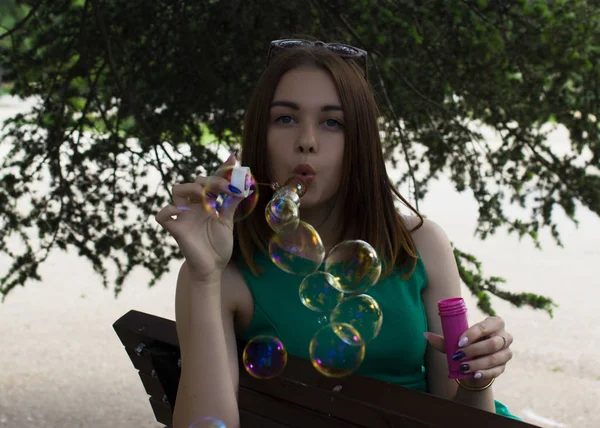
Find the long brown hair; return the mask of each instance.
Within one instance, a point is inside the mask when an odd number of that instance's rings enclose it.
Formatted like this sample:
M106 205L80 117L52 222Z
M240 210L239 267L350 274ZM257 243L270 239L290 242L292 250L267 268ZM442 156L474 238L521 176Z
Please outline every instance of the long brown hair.
M307 65L320 68L329 73L335 84L340 97L344 115L345 144L342 176L338 196L344 215L339 224L340 237L352 230L353 239L361 239L371 244L384 262L385 268L384 276L389 274L394 266L401 268L412 262L408 277L413 271L419 258L411 233L422 225L424 219L400 194L388 177L384 160L377 121L379 115L372 89L364 77L359 66L351 60L345 59L321 47L303 47L285 50L272 60L259 79L245 115L243 134L241 164L250 168L257 182L270 183L266 145L270 106L281 77L290 70ZM234 260L239 261L241 256L254 275L258 275L259 271L252 258L256 250L266 252L269 240L273 233L265 221L264 210L273 192L265 187L260 187L260 194L256 208L247 218L236 224L235 233ZM410 231L394 206L394 195L420 217L420 223Z

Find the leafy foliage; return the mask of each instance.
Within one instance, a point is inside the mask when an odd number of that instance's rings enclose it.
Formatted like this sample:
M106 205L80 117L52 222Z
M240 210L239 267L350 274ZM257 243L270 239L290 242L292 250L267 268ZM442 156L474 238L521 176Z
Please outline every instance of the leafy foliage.
M264 66L268 41L283 37L308 35L357 45L370 51L369 75L382 109L385 153L392 162L408 165L399 183L412 181L416 201L424 197L429 182L448 172L459 191L471 191L479 204L478 233L482 240L502 227L538 242L539 231L548 228L560 246L560 235L552 216L558 206L575 222L577 202L600 214L600 128L595 115L600 111L600 10L594 1L576 0L378 1L336 0L300 2L216 0L198 2L89 0L1 1L0 6L4 34L0 36L0 69L4 70L4 90L21 97L34 97L39 101L31 113L15 116L6 123L2 143L11 147L0 172L1 250L15 261L0 281L2 295L31 278L39 280L38 268L52 248L74 247L91 262L108 287L107 262L117 264L116 294L134 266L145 267L157 281L165 272L171 259L181 256L151 218L169 199L169 186L218 165L215 150L201 143L212 133L221 144L234 148L239 144L242 116L253 86ZM499 290L500 278L483 279L477 259L455 249L462 278L476 296L484 312L493 313L488 295L552 312L552 300L526 293L514 294ZM570 131L572 154L560 154L547 143L548 123L562 124ZM500 132L502 145L494 145L475 131L482 123ZM522 219L505 213L507 202L525 207L530 216ZM161 177L159 189L149 189L148 177L157 171ZM11 237L21 237L25 245L20 253L8 244ZM43 182L51 191L38 191Z

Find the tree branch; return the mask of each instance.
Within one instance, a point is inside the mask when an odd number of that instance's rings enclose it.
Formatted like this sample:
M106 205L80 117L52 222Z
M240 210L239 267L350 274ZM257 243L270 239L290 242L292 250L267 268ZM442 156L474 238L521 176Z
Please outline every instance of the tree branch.
M1 35L0 36L0 41L7 37L8 37L16 32L22 27L26 24L29 19L34 16L37 11L44 1L45 0L40 0L29 12L24 18L13 26L13 28L6 32Z
M113 53L112 46L97 3L99 0L93 0L92 4L94 11L96 20L104 40L109 62L109 66L115 78L116 83L122 96L128 98L131 102L134 115L141 125L146 125L142 115L138 110L135 101L135 99L127 94L126 88L120 78L117 65ZM168 195L172 197L171 191L168 187L168 180L161 166L156 149L156 145L154 145L154 152L157 157L158 169L162 179L164 188ZM148 134L148 129L145 130Z

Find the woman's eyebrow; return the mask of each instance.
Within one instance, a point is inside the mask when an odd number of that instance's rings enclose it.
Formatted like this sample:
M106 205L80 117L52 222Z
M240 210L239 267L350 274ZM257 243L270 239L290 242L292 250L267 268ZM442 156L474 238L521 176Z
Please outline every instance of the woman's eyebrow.
M275 101L271 104L271 108L279 106L286 107L290 108L294 110L298 110L300 109L298 104L290 101L280 100L276 101ZM332 111L343 111L341 106L337 105L325 105L320 109L325 112Z

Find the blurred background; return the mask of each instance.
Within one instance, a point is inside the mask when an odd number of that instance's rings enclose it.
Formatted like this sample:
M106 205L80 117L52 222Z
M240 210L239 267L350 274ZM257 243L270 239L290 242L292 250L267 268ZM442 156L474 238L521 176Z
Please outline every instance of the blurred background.
M514 358L494 386L496 398L525 420L543 427L600 427L600 415L593 410L600 400L600 335L598 327L600 212L600 3L593 1L365 1L251 2L218 0L201 2L84 0L32 1L0 0L0 292L3 298L0 308L0 427L157 427L143 387L111 324L131 308L174 320L175 279L181 259L174 242L154 223L154 215L168 200L171 185L211 171L240 143L241 121L254 84L265 65L270 40L296 36L348 43L369 51L369 78L381 108L381 132L389 174L409 201L443 227L455 246L471 323L493 313L502 316L514 337Z

